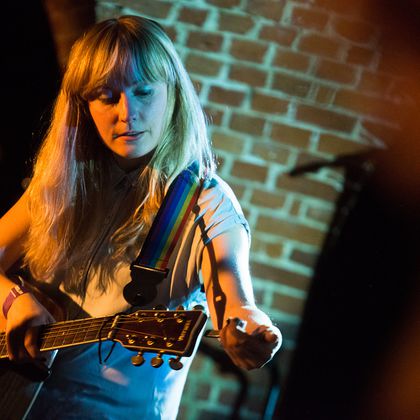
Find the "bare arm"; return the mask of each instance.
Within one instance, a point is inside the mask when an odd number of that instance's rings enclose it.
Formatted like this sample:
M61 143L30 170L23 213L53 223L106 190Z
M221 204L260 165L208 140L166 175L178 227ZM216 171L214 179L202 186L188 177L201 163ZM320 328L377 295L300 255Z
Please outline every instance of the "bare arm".
M23 254L23 247L29 226L28 198L26 193L16 203L0 220L0 323L1 329L6 330L6 335L7 347L10 359L15 360L21 360L34 359L39 357L39 351L37 347L37 334L35 329L31 327L48 323L53 321L53 317L49 313L35 298L32 294L27 293L17 297L11 305L7 315L7 323L3 316L3 303L13 287L15 283L6 277L6 271L16 263Z
M202 271L210 313L213 323L221 329L221 341L225 350L237 366L247 369L259 368L270 360L281 345L281 333L272 323L268 316L255 306L249 267L249 256L248 241L245 230L240 226L238 226L214 238L204 251L202 265Z

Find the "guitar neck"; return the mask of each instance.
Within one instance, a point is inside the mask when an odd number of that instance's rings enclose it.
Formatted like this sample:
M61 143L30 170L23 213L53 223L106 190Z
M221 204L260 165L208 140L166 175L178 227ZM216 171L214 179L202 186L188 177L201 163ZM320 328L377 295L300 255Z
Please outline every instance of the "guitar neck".
M109 317L91 318L53 323L48 325L41 326L39 332L40 350L45 351L54 350L66 347L97 342L109 339L109 334L112 328L114 316ZM0 333L0 359L8 358L5 333Z

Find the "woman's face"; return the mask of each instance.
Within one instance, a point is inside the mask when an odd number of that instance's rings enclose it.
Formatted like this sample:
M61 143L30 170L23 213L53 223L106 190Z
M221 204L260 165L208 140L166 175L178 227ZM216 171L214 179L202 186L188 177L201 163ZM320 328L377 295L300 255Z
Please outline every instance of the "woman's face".
M151 83L145 82L136 82L128 86L117 90L104 86L94 93L93 99L88 102L90 112L98 132L105 145L112 151L120 167L127 170L137 167L142 160L141 158L150 152L157 146L162 133L167 105L167 84L158 82Z

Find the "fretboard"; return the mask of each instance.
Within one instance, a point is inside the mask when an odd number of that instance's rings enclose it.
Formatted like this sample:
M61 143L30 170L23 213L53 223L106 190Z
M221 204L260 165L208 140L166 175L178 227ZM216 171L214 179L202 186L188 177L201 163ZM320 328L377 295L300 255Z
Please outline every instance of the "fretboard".
M54 323L40 327L39 336L40 347L41 351L55 350L61 348L84 344L97 342L101 340L106 340L111 329L112 322L115 317L103 317L99 318L90 318L78 320L67 321ZM0 333L0 359L7 358L7 350L5 333Z

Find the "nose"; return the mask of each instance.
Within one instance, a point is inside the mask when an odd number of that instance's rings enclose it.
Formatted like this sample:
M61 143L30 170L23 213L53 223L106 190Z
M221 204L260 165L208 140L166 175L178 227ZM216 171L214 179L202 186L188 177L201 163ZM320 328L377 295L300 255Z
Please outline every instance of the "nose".
M137 119L137 112L138 114L137 105L135 99L133 96L126 92L121 92L119 101L118 105L119 117L121 121L126 122L132 121Z

